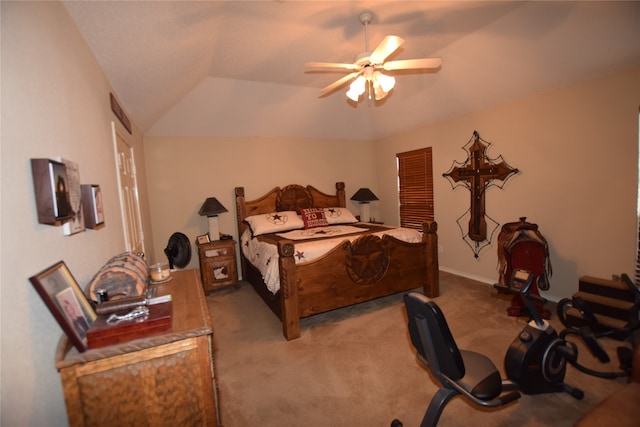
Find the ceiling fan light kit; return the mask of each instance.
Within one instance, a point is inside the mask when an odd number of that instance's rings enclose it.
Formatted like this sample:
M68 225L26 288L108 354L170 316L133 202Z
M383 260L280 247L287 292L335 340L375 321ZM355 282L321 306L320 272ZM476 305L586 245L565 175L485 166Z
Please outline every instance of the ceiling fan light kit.
M354 102L359 102L361 96L368 90L368 98L378 101L386 97L395 85L395 78L387 74L383 74L382 71L392 72L398 70L425 69L438 69L441 65L441 58L428 58L390 61L384 61L401 46L405 40L395 35L387 35L373 51L369 51L368 24L372 22L373 14L368 11L360 13L359 19L365 28L365 51L357 55L352 64L342 63L310 62L305 66L328 69L340 69L352 72L319 91L321 97L329 94L335 90L350 82L349 89L346 93L347 97Z
M376 101L382 99L392 90L395 85L395 78L384 74L378 71L371 72L372 67L366 67L362 75L358 76L351 84L349 90L346 94L348 98L355 102L359 102L359 97L364 94L367 88L369 89L369 99L371 99L371 92L373 87L373 95Z

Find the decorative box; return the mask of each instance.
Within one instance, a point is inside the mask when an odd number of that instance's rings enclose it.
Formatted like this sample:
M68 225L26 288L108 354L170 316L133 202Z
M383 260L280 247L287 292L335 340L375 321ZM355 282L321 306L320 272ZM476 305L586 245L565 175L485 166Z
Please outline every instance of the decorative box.
M149 310L148 316L142 318L116 321L118 322L108 323L109 314L99 315L88 331L87 334L87 344L89 349L101 347L150 336L156 334L170 330L172 325L172 301L156 304L147 306Z

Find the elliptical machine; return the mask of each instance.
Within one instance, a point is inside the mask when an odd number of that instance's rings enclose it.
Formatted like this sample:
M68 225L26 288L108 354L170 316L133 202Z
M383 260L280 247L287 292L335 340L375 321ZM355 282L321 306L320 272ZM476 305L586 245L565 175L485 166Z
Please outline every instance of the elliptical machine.
M632 356L634 350L638 344L638 334L640 330L640 319L631 317L625 326L619 327L613 327L600 323L587 301L575 295L571 298L565 298L559 301L557 307L558 318L566 328L560 333L560 338L564 340L567 336L571 335L580 337L590 351L600 362L606 363L611 360L598 341L599 338L608 337L623 342L628 342L629 345L622 345L617 348L617 354L620 368L619 372L603 372L587 368L571 358L569 361L574 367L584 373L601 378L611 379L629 376L631 372ZM631 280L627 273L620 276L632 295L636 305L640 305L640 291ZM574 320L566 315L567 311L572 308L576 309L582 319Z
M494 284L495 289L514 294L520 294L525 305L532 319L511 344L505 356L505 369L508 378L519 385L519 390L526 394L537 394L559 392L566 392L578 400L584 398L584 392L577 388L570 386L564 382L566 371L567 360L575 360L577 356L576 346L560 338L553 327L547 321L543 320L533 301L545 303L545 299L528 293L535 278L531 272L521 269L514 269L507 286Z

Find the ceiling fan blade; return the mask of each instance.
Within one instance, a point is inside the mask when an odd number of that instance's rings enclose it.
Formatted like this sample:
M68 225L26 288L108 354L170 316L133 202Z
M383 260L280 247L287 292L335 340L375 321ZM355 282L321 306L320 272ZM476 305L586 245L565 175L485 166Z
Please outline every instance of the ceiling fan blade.
M441 58L424 58L420 59L414 59L400 60L390 61L382 65L383 69L388 71L408 69L426 69L439 68L441 65Z
M310 62L305 64L305 66L310 67L322 68L333 69L338 69L357 70L361 67L356 64L342 63L338 63L316 62Z
M370 56L370 62L373 64L382 64L386 58L390 55L403 44L405 40L398 36L391 35L387 35L379 45L375 49Z
M320 92L320 96L324 96L354 79L362 73L362 70L348 74L350 75L345 76L324 88Z

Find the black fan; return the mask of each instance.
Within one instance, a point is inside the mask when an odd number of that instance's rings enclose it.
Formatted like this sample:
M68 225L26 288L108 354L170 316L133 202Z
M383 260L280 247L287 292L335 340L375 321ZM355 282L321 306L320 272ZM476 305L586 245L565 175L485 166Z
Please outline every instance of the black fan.
M173 269L174 267L183 268L188 265L191 259L191 247L189 239L182 233L176 231L169 239L168 244L164 251L167 257L168 257L170 269Z

